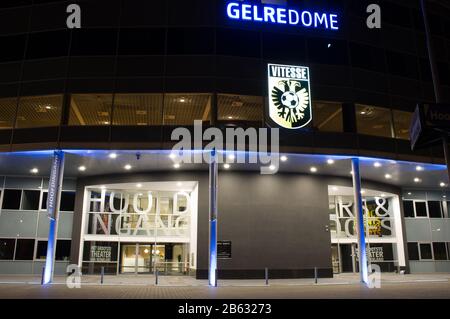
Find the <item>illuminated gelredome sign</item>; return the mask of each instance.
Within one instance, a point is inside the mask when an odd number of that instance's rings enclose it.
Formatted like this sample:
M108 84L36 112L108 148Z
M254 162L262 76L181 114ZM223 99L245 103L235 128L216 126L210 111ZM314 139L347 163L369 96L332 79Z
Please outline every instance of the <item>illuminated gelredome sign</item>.
M231 2L227 4L227 16L231 19L264 23L271 23L275 24L296 26L308 28L324 29L335 30L339 30L338 21L338 15L336 14L306 10L298 10L282 6L276 6L243 3L235 2Z

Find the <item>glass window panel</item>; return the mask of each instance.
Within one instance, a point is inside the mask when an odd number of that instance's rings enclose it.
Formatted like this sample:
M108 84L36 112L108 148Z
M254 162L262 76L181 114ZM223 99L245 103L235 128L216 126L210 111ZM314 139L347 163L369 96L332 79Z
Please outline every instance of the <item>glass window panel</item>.
M162 112L163 94L115 94L114 103L113 125L162 125Z
M39 208L40 191L26 190L23 191L22 204L22 209L25 210L38 210Z
M18 239L17 242L15 256L15 260L33 260L34 249L35 241L34 239Z
M38 241L36 252L35 260L36 259L44 260L46 259L47 249L47 241Z
M417 217L426 217L428 216L427 211L427 207L426 202L415 202L415 206L416 214Z
M434 259L437 260L447 260L446 243L444 242L435 242L433 243L433 247Z
M417 243L407 243L408 251L409 260L419 260L418 245Z
M63 211L67 211L71 212L74 211L75 199L75 192L64 191L61 193L60 210Z
M16 122L16 128L41 127L59 126L61 117L61 112L63 99L63 95L53 95L51 96L46 96L24 97L20 98L18 112Z
M252 121L262 123L263 115L263 101L262 97L256 96L230 95L226 94L218 94L218 119L222 121Z
M71 97L69 121L69 125L79 126L90 125L95 126L110 125L111 117L112 102L113 98L112 94L76 94Z
M432 251L431 244L427 243L422 243L418 246L420 247L420 252L421 260L431 260L432 258Z
M194 120L209 121L211 112L211 95L207 94L197 94L193 95L189 94L166 94L164 100L164 116L163 121L164 125L194 125Z
M414 210L413 201L403 201L404 217L415 217L414 212Z
M66 261L70 259L71 241L69 240L57 240L57 242L55 254L55 260L64 261Z
M439 201L428 201L429 217L432 218L442 218L442 213L441 202Z
M2 206L3 209L11 209L16 210L20 209L21 196L22 192L21 190L4 189L4 194Z
M391 122L391 114L389 109L381 108L372 106L362 105L357 104L356 109L357 129L358 133L362 134L385 137L392 137Z
M17 105L17 99L15 98L1 98L0 101L0 110L1 108L0 117L0 129L9 129L13 127L15 114Z
M409 129L412 118L413 113L403 111L393 110L394 122L395 133L395 137L399 139L404 139L408 140L409 138Z
M15 244L15 239L0 239L0 260L11 260L13 259Z
M318 102L313 102L313 121L314 129L319 131L332 132L343 132L343 123L342 106L340 103L326 102L316 101Z

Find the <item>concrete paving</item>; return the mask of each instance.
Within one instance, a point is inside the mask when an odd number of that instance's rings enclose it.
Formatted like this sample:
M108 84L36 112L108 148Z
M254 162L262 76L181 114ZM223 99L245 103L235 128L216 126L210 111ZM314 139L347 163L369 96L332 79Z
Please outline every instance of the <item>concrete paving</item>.
M101 284L99 276L83 276L81 287L71 289L66 286L66 277L56 277L53 285L41 286L39 277L31 276L0 276L0 298L23 298L40 299L44 298L91 299L101 298L114 299L158 298L167 299L200 299L223 298L251 299L280 298L284 299L301 298L317 298L321 299L336 298L362 298L366 299L388 298L450 298L450 274L422 274L408 275L382 274L381 289L371 289L361 286L357 274L342 274L328 279L320 279L317 285L310 279L270 280L268 287L263 280L219 280L219 287L214 288L208 287L207 280L197 280L191 277L177 277L163 276L159 277L159 285L155 286L155 278L149 275L105 276L104 285Z

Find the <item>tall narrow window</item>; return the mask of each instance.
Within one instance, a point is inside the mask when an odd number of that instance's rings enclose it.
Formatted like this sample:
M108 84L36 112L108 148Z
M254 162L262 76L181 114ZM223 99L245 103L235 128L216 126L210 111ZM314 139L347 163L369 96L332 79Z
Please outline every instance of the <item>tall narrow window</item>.
M116 94L114 100L113 125L128 125L133 126L162 125L162 112L163 94Z
M78 126L86 126L84 125L99 126L110 125L111 121L112 101L113 99L112 94L76 94L72 96L70 106L69 125Z
M322 102L318 101L313 103L313 109L314 115L313 117L314 129L318 131L333 132L343 132L343 123L342 106L340 103L328 102Z
M46 127L57 126L60 124L63 95L53 95L51 96L45 96L23 97L19 98L19 105L16 123L17 128Z
M14 120L17 104L17 99L15 98L1 98L0 101L0 129L11 129L14 125Z
M388 109L377 107L357 104L356 107L357 131L361 134L392 138L393 136L392 124L391 115L391 111Z
M258 96L228 95L230 94L218 94L218 119L221 121L246 122L255 122L262 123L263 115L263 101L262 97Z
M164 114L163 121L164 125L194 125L194 120L200 120L205 122L209 122L211 115L211 95L207 94L166 94L164 98Z

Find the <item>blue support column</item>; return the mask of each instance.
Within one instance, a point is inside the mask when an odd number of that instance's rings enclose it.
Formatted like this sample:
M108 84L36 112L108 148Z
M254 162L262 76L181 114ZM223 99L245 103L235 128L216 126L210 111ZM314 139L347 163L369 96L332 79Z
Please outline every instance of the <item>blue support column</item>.
M47 250L43 284L50 284L53 280L57 234L58 224L58 218L62 184L63 180L64 164L64 152L59 150L54 152L48 188L47 209L49 220L49 230Z
M368 282L368 269L366 249L365 230L363 211L362 197L361 192L361 182L360 173L359 158L352 158L353 185L354 197L354 213L356 220L356 227L358 239L358 246L359 266L360 278L361 282L367 284Z
M217 189L218 167L216 150L214 149L211 154L210 162L209 167L209 217L210 221L209 236L209 262L208 275L209 285L215 287L217 286Z

